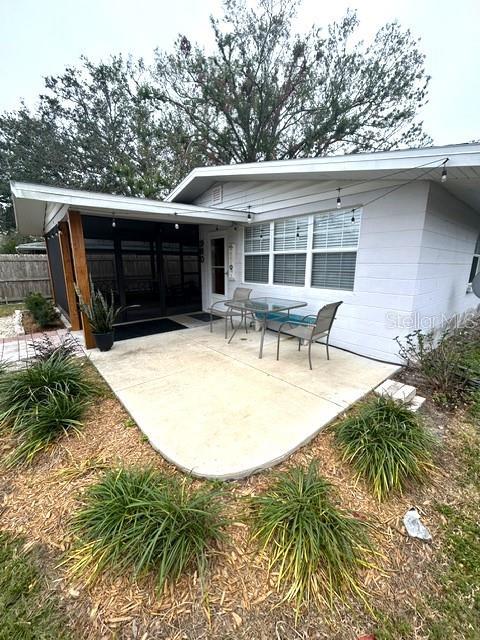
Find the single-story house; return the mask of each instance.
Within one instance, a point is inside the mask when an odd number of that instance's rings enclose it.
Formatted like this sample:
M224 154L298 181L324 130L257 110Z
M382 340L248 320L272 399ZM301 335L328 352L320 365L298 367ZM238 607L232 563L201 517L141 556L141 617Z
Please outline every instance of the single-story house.
M306 313L312 313L328 302L343 300L331 336L331 344L376 359L399 362L396 338L417 329L437 327L451 316L462 316L479 304L469 285L480 266L480 143L460 145L196 168L162 201L119 196L16 182L11 183L18 232L46 238L55 301L77 330L82 324L73 285L74 281L88 297L88 277L102 289L112 289L120 305L140 305L123 313L120 322L133 322L208 309L213 302L230 298L236 286L244 285L253 289L252 297L269 296L307 301ZM94 346L85 325L87 346Z

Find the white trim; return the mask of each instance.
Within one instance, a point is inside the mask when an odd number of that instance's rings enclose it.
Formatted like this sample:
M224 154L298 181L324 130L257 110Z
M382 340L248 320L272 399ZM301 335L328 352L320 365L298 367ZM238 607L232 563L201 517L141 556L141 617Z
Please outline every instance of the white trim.
M426 162L439 163L448 157L448 170L456 166L480 166L480 144L473 143L446 146L378 152L374 152L312 158L260 162L196 168L169 193L165 200L169 202L181 200L184 193L195 181L199 181L199 188L203 191L210 186L203 183L231 178L250 179L262 178L279 179L283 177L303 179L313 179L320 174L324 174L324 179L329 179L328 174L341 174L347 172L369 172L372 178L380 172L390 172L406 169L415 169ZM348 179L347 175L342 179Z

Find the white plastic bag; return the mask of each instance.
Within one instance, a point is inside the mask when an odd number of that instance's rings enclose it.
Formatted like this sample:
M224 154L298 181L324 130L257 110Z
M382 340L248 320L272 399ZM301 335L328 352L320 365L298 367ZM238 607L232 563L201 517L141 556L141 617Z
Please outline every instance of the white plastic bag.
M431 535L428 529L421 523L420 519L420 515L415 508L410 508L404 516L403 521L406 529L409 536L412 537L418 538L425 541L431 541L432 539Z

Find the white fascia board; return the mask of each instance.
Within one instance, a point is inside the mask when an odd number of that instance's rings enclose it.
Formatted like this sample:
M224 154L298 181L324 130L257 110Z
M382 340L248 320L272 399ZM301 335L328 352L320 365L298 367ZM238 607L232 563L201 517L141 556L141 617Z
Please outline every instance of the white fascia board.
M63 216L69 208L94 215L116 215L127 218L146 219L152 220L169 219L173 217L177 220L184 218L191 221L220 222L242 223L247 221L247 212L224 210L220 208L199 207L194 205L176 204L153 200L120 196L69 189L51 187L26 183L11 182L11 189L15 204L16 217L21 216L21 206L22 200L34 201L45 203L47 207L46 231L50 230Z
M231 177L255 180L267 175L269 180L287 175L293 179L300 174L303 179L313 179L321 174L344 172L365 172L380 171L384 172L414 169L422 165L439 163L448 158L448 167L461 166L461 167L480 166L480 144L450 145L449 146L367 153L276 161L265 161L261 162L196 168L166 197L165 201L172 202L181 197L182 192L197 178L224 179Z

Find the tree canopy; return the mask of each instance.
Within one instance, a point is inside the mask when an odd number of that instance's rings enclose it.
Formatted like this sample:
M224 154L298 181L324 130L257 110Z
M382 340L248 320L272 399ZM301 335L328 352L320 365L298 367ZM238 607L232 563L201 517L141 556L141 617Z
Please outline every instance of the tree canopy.
M115 55L105 62L96 63L84 57L77 66L67 68L60 76L45 78L45 90L32 110L21 103L17 111L0 115L0 204L3 208L0 225L4 231L13 225L9 195L9 180L15 179L146 197L161 197L195 166L315 156L429 144L417 114L427 98L428 79L424 67L424 58L411 34L396 22L384 25L369 44L358 40L358 17L350 10L341 21L323 29L314 25L307 33L294 34L293 26L298 6L297 0L258 0L256 9L248 9L245 0L224 0L223 16L210 18L215 45L208 51L181 34L171 52L156 50L153 65Z

